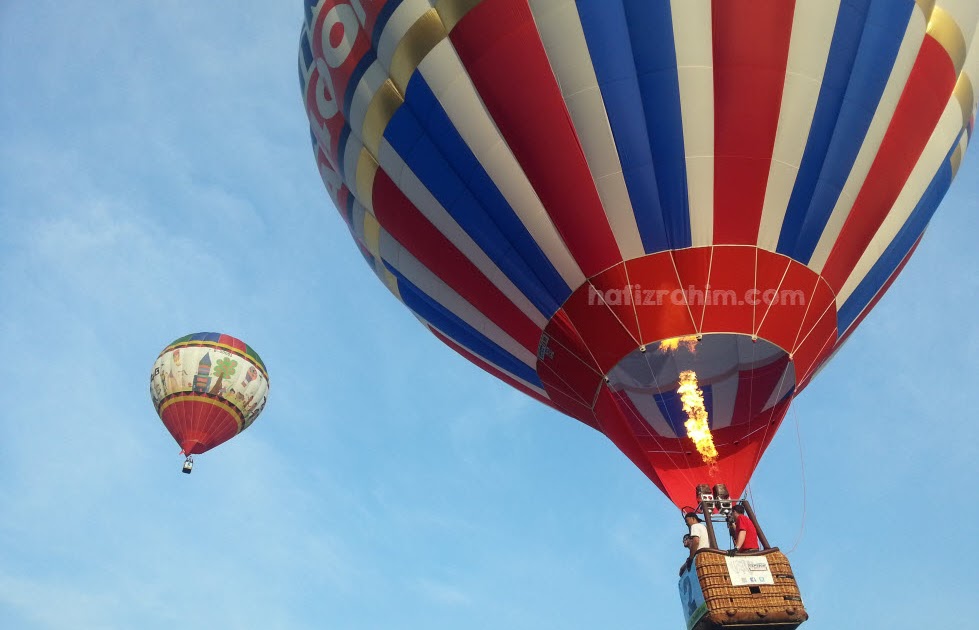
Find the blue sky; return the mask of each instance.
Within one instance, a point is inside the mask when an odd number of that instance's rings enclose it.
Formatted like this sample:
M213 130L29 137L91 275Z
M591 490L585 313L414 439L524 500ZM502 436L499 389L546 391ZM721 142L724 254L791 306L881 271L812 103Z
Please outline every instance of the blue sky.
M0 628L681 628L676 585L683 525L676 510L603 436L510 390L440 344L375 281L329 201L314 167L295 69L301 2L166 1L154 3L34 1L0 6L0 342L6 359L0 364ZM973 498L979 435L973 403L979 351L975 314L979 295L979 183L976 158L969 155L911 265L862 327L796 403L753 479L751 493L769 539L788 551L816 629L944 627L962 618L976 590L979 547L969 542L979 506ZM249 431L199 459L193 476L180 475L178 449L154 413L148 394L148 373L159 351L177 336L203 330L221 330L246 340L263 356L273 383L267 411Z

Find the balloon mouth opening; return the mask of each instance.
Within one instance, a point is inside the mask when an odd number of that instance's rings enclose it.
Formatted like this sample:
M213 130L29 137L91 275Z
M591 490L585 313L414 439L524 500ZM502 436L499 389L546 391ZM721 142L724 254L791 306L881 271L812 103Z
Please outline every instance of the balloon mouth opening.
M736 333L715 333L662 340L635 350L626 356L609 372L606 384L621 407L627 406L630 415L641 421L654 436L670 440L691 438L691 419L696 415L703 423L702 430L714 430L750 423L792 396L796 385L795 365L785 350L766 340Z

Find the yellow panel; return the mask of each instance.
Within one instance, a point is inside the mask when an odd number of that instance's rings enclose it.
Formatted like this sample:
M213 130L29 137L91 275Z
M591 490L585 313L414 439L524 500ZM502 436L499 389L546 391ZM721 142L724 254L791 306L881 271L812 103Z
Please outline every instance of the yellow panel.
M377 171L379 167L377 162L367 149L362 149L359 158L356 173L357 197L360 202L369 210L373 213L372 193L374 180Z
M483 0L437 0L435 7L444 25L446 31L450 32L461 19L472 9L479 4Z
M955 150L952 154L950 160L950 164L952 171L952 178L954 179L960 167L964 152L963 146L961 143L957 145Z
M405 93L409 79L419 64L434 47L447 36L446 30L435 8L428 11L419 18L407 32L398 45L391 61L390 76L401 94Z
M970 78L966 73L960 74L953 92L954 96L958 101L962 110L963 120L963 127L967 126L972 116L974 101L974 90Z
M390 271L385 268L383 277L386 285L389 289L399 300L403 301L401 297L400 292L398 285L397 278Z
M922 12L927 23L930 18L935 5L935 0L915 0L918 7Z
M949 55L954 65L956 76L960 73L965 62L967 51L966 43L962 32L952 15L937 5L931 13L926 32L942 45Z
M372 98L363 126L363 136L364 144L374 156L378 156L381 139L388 124L396 111L403 104L404 99L392 81L388 78L379 88Z
M364 212L364 235L365 245L375 258L380 258L379 246L380 226L374 215L369 212Z

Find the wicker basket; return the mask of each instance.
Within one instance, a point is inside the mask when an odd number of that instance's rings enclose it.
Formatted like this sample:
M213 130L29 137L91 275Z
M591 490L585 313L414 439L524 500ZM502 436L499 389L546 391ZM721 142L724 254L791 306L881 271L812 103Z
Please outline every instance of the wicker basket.
M774 584L741 585L733 584L727 562L727 553L706 548L696 555L695 566L708 611L691 630L716 630L726 628L738 628L742 630L777 628L794 629L808 619L797 584L786 556L776 549L738 555L741 557L764 557L768 563Z

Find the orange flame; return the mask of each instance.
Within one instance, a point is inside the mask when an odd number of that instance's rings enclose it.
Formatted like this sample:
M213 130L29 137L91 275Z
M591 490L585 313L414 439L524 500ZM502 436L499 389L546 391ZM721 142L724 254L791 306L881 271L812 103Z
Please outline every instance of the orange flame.
M666 353L676 351L682 344L689 352L695 352L698 341L697 336L682 336L661 341L657 351Z
M699 387L697 376L695 372L691 370L680 372L679 379L679 386L677 390L683 404L683 411L687 414L688 418L684 425L688 436L695 444L705 463L714 468L718 455L708 423L708 413L705 407L703 392Z

